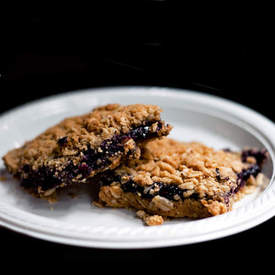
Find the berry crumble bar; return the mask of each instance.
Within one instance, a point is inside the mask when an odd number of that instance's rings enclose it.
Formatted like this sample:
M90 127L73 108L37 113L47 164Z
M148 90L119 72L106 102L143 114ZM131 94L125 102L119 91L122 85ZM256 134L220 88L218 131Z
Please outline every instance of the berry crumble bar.
M34 194L44 197L48 196L54 193L56 189L62 187L75 183L86 182L97 174L107 170L113 169L120 165L122 160L139 158L140 154L139 143L146 140L168 135L171 129L171 125L167 125L160 118L161 109L158 106L137 104L125 106L117 104L111 104L96 108L90 113L79 116L68 118L47 130L34 139L25 143L22 147L13 150L7 153L3 158L5 164L10 173L19 178L23 186L29 190Z
M254 149L246 150L240 153L227 150L215 150L197 142L186 143L180 142L164 137L165 138L147 142L142 145L140 159L133 159L123 164L113 171L109 171L101 176L100 181L99 203L105 206L124 208L133 208L137 210L137 216L143 219L147 225L155 225L162 224L164 219L168 217L178 217L201 218L217 215L230 211L235 200L250 186L255 186L262 181L261 167L267 156L267 151Z

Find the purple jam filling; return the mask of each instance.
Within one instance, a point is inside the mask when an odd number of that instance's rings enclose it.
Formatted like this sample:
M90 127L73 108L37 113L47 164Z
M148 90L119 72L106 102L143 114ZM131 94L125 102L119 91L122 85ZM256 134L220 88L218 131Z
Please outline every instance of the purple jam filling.
M243 150L241 156L242 162L246 162L248 157L254 157L256 160L257 165L261 166L267 158L268 154L267 150L265 149L260 150L254 149Z
M133 181L129 181L121 185L122 188L124 192L129 192L137 194L139 194L144 198L152 198L157 195L161 195L161 193L164 193L166 196L168 198L172 200L173 200L173 196L177 193L171 188L166 188L164 187L163 183L159 182L156 182L149 187L147 188L147 192L145 192L145 188L137 184ZM149 190L155 188L156 186L159 190L152 195ZM164 188L166 189L165 191Z
M58 140L57 142L59 146L64 146L67 142L67 136L65 136L59 139Z
M184 194L187 190L182 189L177 186L179 185L173 184L167 184L160 182L154 182L151 186L145 188L139 185L132 181L130 181L121 185L122 188L124 192L131 192L137 194L138 194L143 198L151 199L156 196L158 195L166 198L172 201L176 201L175 196L179 196L181 200L185 200ZM198 198L198 194L193 193L189 198L194 198L192 199ZM159 191L154 191L151 195L150 190L151 189L156 189Z
M150 199L158 195L166 198L172 201L175 201L175 195L179 196L181 200L185 200L184 193L188 191L184 189L179 188L177 184L167 184L160 182L155 182L150 186L146 186L146 189L142 186L134 182L133 180L129 180L128 182L121 184L121 187L124 192L129 192L137 194L143 198ZM224 197L225 202L228 204L229 202L229 197L237 193L240 189L244 185L251 175L255 177L262 171L258 165L253 165L247 169L243 169L240 173L237 174L237 186L231 189ZM101 176L101 185L109 185L115 181L120 182L120 177L115 175L111 173L109 173L104 176ZM193 194L187 198L199 199L199 195L197 193L193 193ZM153 190L159 190L150 193L151 188ZM217 176L218 177L220 176L218 171ZM225 178L223 180L227 180L230 178ZM206 197L203 199L211 199Z
M237 174L237 186L236 186L229 191L224 197L226 204L229 204L229 198L233 195L237 193L246 183L250 176L252 176L256 177L261 171L261 169L259 165L255 164L247 169L243 169L240 173Z
M142 186L136 183L132 180L129 180L128 182L121 184L121 187L124 192L129 192L137 194L143 198L150 199L151 199L156 196L159 195L173 201L177 200L175 198L176 195L178 195L182 201L185 199L184 194L187 190L179 188L177 184L167 184L160 182L155 182L151 185L150 186L146 186L146 189ZM121 180L119 176L115 175L110 172L111 173L105 173L107 174L101 176L101 184L104 185L109 185L113 182L115 181L120 182ZM189 198L197 199L198 198L198 194L192 194ZM154 190L151 193L150 190Z
M70 162L63 171L57 172L55 169L44 166L35 171L32 170L30 166L26 165L23 167L24 177L22 180L22 186L36 190L40 186L45 191L60 185L64 183L68 184L72 183L72 179L81 174L80 180L88 176L92 171L104 168L111 164L110 158L116 154L122 154L124 151L124 145L127 140L132 139L138 142L150 138L157 137L159 131L163 125L161 121L158 121L158 128L153 132L150 130L150 126L157 121L146 122L144 125L135 128L127 134L119 135L115 135L112 139L104 140L100 146L100 150L96 151L94 149L90 148L83 152L83 159L77 166ZM57 142L59 146L65 146L67 142L67 138L66 136L59 139Z
M252 176L256 177L261 171L260 167L256 164L247 169L243 169L240 173L237 174L237 187L231 191L232 194L237 193L240 189L240 188L244 186L246 182L249 178L251 176Z

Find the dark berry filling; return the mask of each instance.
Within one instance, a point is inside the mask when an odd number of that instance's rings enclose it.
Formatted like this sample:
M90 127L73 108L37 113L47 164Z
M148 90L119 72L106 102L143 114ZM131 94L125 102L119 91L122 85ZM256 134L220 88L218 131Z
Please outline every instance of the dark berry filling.
M244 186L246 182L249 178L251 176L252 176L256 177L261 171L260 167L256 164L247 169L243 169L240 173L237 174L237 187L231 191L233 194L238 192L240 189L240 188Z
M22 186L28 189L36 189L43 184L43 188L44 190L48 190L60 184L61 184L61 182L57 177L53 176L53 171L47 167L43 167L39 169L34 173L30 166L26 165L23 167L24 173L24 175L27 175L27 177L24 177L21 182Z
M191 196L185 197L184 193L190 190L179 188L177 184L167 184L160 182L154 182L152 185L144 187L136 183L132 179L127 182L121 184L121 187L124 192L129 192L134 193L138 195L143 198L150 199L158 195L166 198L172 201L176 201L180 198L181 200L185 200L186 198L199 199L199 195L197 193L193 193ZM235 194L239 191L241 187L243 187L251 175L255 177L262 171L258 165L253 165L247 169L243 169L242 172L237 174L237 185L233 188L224 196L224 200L227 205L229 202L229 197ZM111 172L110 172L102 175L100 180L102 185L109 185L113 182L122 182L119 176L115 175ZM217 168L217 178L220 181L226 181L230 179L228 177L221 180L220 174ZM211 199L208 197L204 197L204 199Z
M221 181L221 177L219 168L217 168L215 169L217 176L216 174L216 179L220 182Z
M59 146L64 146L67 142L68 137L66 136L64 137L63 137L59 139L58 140L57 142Z
M83 157L81 161L78 165L75 165L71 162L67 165L65 169L61 171L56 171L55 169L44 166L37 170L33 171L30 166L26 165L22 168L23 173L22 180L22 185L27 188L31 188L35 190L39 187L44 191L60 185L63 183L70 184L75 177L80 175L79 180L80 180L88 176L92 171L105 168L111 164L110 158L115 155L121 155L124 151L124 145L130 138L137 142L149 138L157 137L159 131L162 127L162 122L158 120L158 124L156 130L151 132L150 126L157 121L146 122L144 125L135 128L126 134L113 136L113 138L103 141L97 151L89 147L86 151L83 152ZM67 138L66 136L59 139L57 142L59 146L65 146L67 142Z
M261 172L261 168L256 164L246 169L244 169L239 173L237 175L237 185L230 190L225 196L224 198L226 203L228 204L229 202L229 197L230 197L238 192L246 183L250 176L254 176L255 177Z
M134 193L142 197L142 198L151 199L158 195L166 198L170 200L175 201L179 199L183 200L185 199L184 194L184 193L189 190L179 188L177 184L167 184L160 182L154 182L152 185L144 187L136 183L132 180L130 180L125 183L121 184L121 187L124 192L129 192ZM121 182L120 176L116 175L115 175L111 172L101 175L100 180L101 184L104 185L109 185L113 182ZM198 198L198 194L195 194L195 193L188 197L189 198L197 199Z
M129 181L121 185L121 189L122 188L124 192L131 192L137 194L143 198L151 199L156 196L158 195L166 198L172 201L175 201L179 199L183 200L185 199L184 194L184 193L188 190L179 188L178 185L174 184L167 184L160 182L155 182L150 186L144 187L137 184L133 181ZM197 194L193 194L188 198L197 198L198 196Z
M241 156L242 162L246 162L248 157L254 157L256 160L257 165L261 166L267 158L268 154L267 150L265 149L260 150L254 149L243 150Z

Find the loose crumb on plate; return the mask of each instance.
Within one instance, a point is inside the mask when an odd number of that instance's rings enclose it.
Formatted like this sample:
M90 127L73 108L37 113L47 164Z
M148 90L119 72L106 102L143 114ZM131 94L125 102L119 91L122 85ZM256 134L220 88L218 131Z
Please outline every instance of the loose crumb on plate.
M146 225L151 226L159 225L163 224L164 220L162 216L158 215L150 215L146 213L146 212L142 210L138 210L136 213L137 217L138 217L143 220Z

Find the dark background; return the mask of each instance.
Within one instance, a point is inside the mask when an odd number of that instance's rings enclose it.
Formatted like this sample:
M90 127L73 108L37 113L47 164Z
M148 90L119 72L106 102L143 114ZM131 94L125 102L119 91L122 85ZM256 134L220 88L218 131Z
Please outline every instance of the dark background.
M68 11L65 6L58 10L53 7L48 12L43 6L35 10L17 8L5 14L5 9L1 21L0 84L1 98L0 113L19 105L41 97L77 89L123 85L161 86L182 88L200 91L231 99L252 108L274 121L272 93L272 83L273 71L271 59L272 53L270 25L270 17L267 7L238 6L212 7L207 6L191 7L183 7L171 1L129 1L125 3L114 1L116 3L104 2L100 8L92 4L89 8L78 6ZM87 263L108 261L112 262L141 264L158 262L175 267L187 263L192 265L199 261L201 265L194 265L198 268L209 269L209 264L222 263L230 256L230 263L226 264L225 270L247 257L256 265L260 265L262 256L267 262L271 255L258 251L266 251L267 243L270 247L275 244L272 231L275 226L275 220L271 219L263 224L240 234L208 242L180 247L148 250L120 251L79 248L51 243L24 236L1 228L0 233L1 250L5 252L4 260L15 258L29 263L47 261L71 264L76 262ZM234 258L229 255L234 249Z

